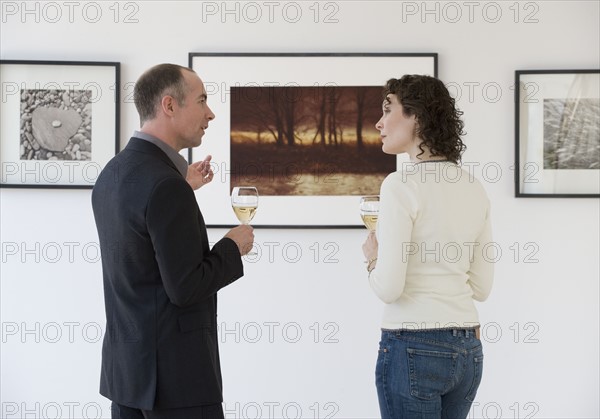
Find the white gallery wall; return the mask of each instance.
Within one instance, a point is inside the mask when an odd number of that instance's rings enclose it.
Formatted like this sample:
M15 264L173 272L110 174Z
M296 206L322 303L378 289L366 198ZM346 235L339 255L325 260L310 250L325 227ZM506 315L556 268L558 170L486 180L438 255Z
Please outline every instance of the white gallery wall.
M450 85L465 118L467 151L463 160L473 163L474 175L482 180L492 202L495 239L500 249L493 292L488 301L478 305L483 327L485 374L470 418L599 418L599 200L514 198L514 71L518 69L588 69L600 67L599 1L409 2L405 1L211 2L178 1L118 2L39 2L1 1L0 58L4 59L121 62L121 147L139 123L131 98L133 83L146 68L163 61L187 65L189 52L336 52L340 53L405 52L438 52L440 78ZM256 239L263 253L245 261L246 276L219 293L219 336L221 344L226 415L230 418L378 418L374 373L383 305L369 290L361 248L366 229L256 229ZM1 418L109 418L109 402L98 394L101 341L104 330L102 282L95 227L90 204L91 190L5 189L0 189L1 279ZM208 129L204 142L227 142L229 138L215 138ZM226 230L210 229L211 240L217 241ZM389 77L402 76L389 67Z

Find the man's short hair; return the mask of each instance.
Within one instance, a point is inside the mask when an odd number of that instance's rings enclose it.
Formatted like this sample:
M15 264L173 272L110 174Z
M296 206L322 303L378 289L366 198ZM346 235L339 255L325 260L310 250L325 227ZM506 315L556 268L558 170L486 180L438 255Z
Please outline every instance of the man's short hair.
M134 102L140 118L140 124L155 118L157 110L164 96L169 95L173 97L179 105L183 105L185 100L186 84L183 74L183 70L193 72L190 68L185 67L173 64L159 64L149 69L142 74L135 85L134 92Z

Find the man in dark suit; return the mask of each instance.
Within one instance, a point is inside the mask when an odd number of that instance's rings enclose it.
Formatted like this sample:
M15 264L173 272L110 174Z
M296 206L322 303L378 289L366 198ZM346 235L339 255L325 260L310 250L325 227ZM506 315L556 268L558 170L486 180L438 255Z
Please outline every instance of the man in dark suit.
M123 419L170 419L223 418L221 374L217 338L217 291L243 276L242 256L251 249L254 238L252 227L242 225L232 229L210 249L204 221L192 190L213 179L208 160L189 168L178 152L184 148L199 146L210 121L215 117L208 105L204 85L196 73L187 68L170 64L161 64L146 71L135 84L134 99L141 121L141 131L136 131L125 148L107 164L97 180L92 195L92 204L101 247L107 325L103 345L100 393L113 401L111 417Z

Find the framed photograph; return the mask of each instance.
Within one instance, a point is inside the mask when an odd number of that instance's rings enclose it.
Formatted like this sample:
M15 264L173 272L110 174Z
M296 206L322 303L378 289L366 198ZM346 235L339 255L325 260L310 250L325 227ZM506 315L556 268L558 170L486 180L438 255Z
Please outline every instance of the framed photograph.
M197 198L208 226L222 227L240 224L231 208L231 192L235 187L252 186L258 190L260 204L250 224L257 227L342 228L363 228L359 211L360 196L378 195L382 180L398 167L397 157L382 153L379 134L375 127L382 114L383 87L388 79L408 74L437 75L437 54L239 54L189 53L189 66L196 71L205 84L209 105L217 117L211 123L200 147L189 151L190 163L204 159L206 155L212 155L212 167L215 174L212 183L198 190Z
M515 197L600 197L600 70L516 70L515 81L516 108L515 121Z
M113 62L76 62L0 60L0 74L2 90L2 100L0 106L0 153L1 175L0 187L27 188L92 188L102 168L119 150L119 93L120 64Z

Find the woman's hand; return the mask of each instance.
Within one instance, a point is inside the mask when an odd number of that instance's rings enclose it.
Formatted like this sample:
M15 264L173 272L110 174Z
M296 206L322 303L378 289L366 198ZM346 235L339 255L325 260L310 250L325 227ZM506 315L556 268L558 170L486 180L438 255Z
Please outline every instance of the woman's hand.
M378 243L375 232L371 232L362 246L363 253L368 262L376 258L377 258L378 252Z

